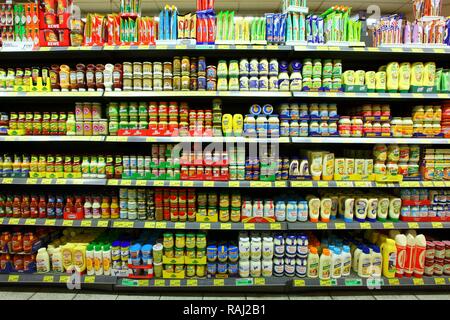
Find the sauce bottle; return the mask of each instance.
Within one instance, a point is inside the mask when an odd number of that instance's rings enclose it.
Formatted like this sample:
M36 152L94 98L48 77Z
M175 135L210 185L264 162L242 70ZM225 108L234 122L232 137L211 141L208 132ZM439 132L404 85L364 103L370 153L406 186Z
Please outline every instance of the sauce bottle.
M46 211L47 206L45 196L40 196L40 198L38 206L38 217L41 218L46 218L47 216L47 209Z
M120 215L120 210L118 202L118 198L116 197L112 197L111 202L111 207L110 205L111 213L111 219L118 219Z
M20 218L21 216L21 205L20 196L14 196L14 199L12 205L12 217L16 218Z
M5 217L6 215L5 207L5 203L6 197L5 199L4 195L0 195L0 217Z
M78 219L82 219L84 215L84 210L82 202L82 198L80 197L76 197L75 199L75 203L74 208L75 214L77 218Z
M32 194L31 198L30 207L30 217L33 218L38 218L39 216L39 212L37 196L33 196Z
M100 199L99 197L95 197L92 206L92 215L94 219L100 219L101 217L101 210Z
M22 197L21 210L21 217L24 218L29 218L31 214L30 211L29 197L28 196L24 196Z
M12 217L13 215L13 204L12 206L13 201L13 197L8 195L5 204L5 216L8 217Z
M56 219L63 219L64 215L64 200L62 196L56 196L55 214Z
M102 198L101 209L101 218L104 219L109 219L111 216L111 211L109 201L109 197L104 197Z
M73 217L74 210L74 206L71 198L69 197L67 197L66 202L66 204L64 208L64 218L68 219L72 219Z
M16 252L15 253L24 251L23 250L23 237L21 233L19 232L15 232L17 233L14 233L12 238L11 245L12 252Z
M56 215L55 212L55 197L53 196L49 196L46 210L46 217L49 218L54 219Z
M85 198L84 209L84 218L87 219L91 219L92 217L92 208L91 197L87 197Z
M35 237L34 237L33 233L29 232L27 234L26 232L23 238L23 251L26 253L30 253L32 252L32 248L35 241Z

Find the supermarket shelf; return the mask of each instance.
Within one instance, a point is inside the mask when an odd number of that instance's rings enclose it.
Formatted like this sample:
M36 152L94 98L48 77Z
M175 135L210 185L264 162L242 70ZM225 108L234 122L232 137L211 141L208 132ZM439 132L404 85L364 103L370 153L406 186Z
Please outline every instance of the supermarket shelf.
M21 284L67 284L72 282L70 281L75 281L77 279L71 279L71 275L56 273L35 274L19 273L13 274L0 274L0 283L6 284L6 283L10 284L14 283ZM112 276L92 276L82 275L80 279L82 284L109 285L115 285L117 282L117 278Z
M290 186L294 188L410 188L433 187L450 187L450 181L407 181L387 183L383 182L361 181L290 181Z
M108 186L144 186L167 187L196 187L237 188L274 188L272 187L283 188L288 187L288 181L278 181L274 182L264 181L199 181L177 180L136 180L114 179L110 179L106 181Z
M0 218L0 225L9 225L32 226L41 226L54 227L52 226L61 227L88 227L105 228L110 226L110 220L100 219L71 220L59 219L45 219L23 218Z
M310 98L331 98L354 99L450 99L450 94L446 93L427 94L421 93L365 93L343 92L293 92L293 97Z
M98 91L89 92L91 91L82 92L74 92L71 91L67 92L0 92L0 98L72 98L95 97L102 97L104 92Z
M101 142L105 141L106 137L104 136L0 136L0 142Z
M0 225L25 226L67 227L116 228L144 229L199 230L254 230L261 231L294 230L363 230L370 229L379 230L402 229L450 229L450 222L406 222L400 221L394 222L390 221L382 222L355 222L347 223L341 220L333 220L327 223L297 222L254 223L212 222L182 222L160 221L136 220L110 219L93 219L75 220L53 219L15 218L0 218Z
M177 136L173 137L153 137L141 136L143 137L135 136L109 136L105 138L105 142L143 142L166 143L194 143L198 142L207 143L289 143L290 141L289 137L273 138L256 138L234 137L181 137Z
M178 187L233 188L285 188L289 187L298 188L390 188L434 188L432 187L441 188L450 187L450 181L407 181L388 183L365 181L269 181L204 181L182 180L138 180L116 179L46 179L24 178L4 178L0 180L1 184L20 185L77 185L120 186L128 187L132 186L145 187Z
M339 137L293 137L291 139L292 143L305 143L303 144L312 143L337 144L375 144L379 143L392 144L423 144L427 145L431 144L436 145L441 145L450 144L450 139L446 138L385 138L381 137L377 138L371 138L367 137L361 138Z
M450 47L442 47L438 48L422 47L424 48L416 47L376 47L342 47L338 46L318 45L309 45L305 46L294 46L294 51L299 52L307 51L322 52L330 52L328 51L337 52L366 53L383 53L387 54L398 53L404 53L437 54L450 54Z
M111 98L121 98L128 97L137 98L142 97L146 98L161 97L166 97L170 98L179 97L225 97L248 98L253 98L257 97L259 98L270 97L277 98L286 97L284 98L292 97L291 92L281 92L259 91L113 91L109 92L105 92L103 96Z
M361 278L355 275L351 275L347 277L336 279L324 280L307 278L299 279L293 279L291 283L291 289L296 290L300 289L324 287L330 288L363 288L372 289L390 288L413 287L417 290L417 287L429 287L450 286L450 278L445 276L441 277L406 278L408 277L388 279L384 277L376 278Z
M106 179L52 179L20 178L4 178L1 180L1 184L25 185L101 185L106 185Z
M400 221L394 222L390 221L382 222L345 222L339 219L340 220L333 220L327 223L319 222L320 223L304 222L287 223L288 230L367 230L365 229L383 230L398 229L396 230L409 229L450 229L450 222L406 222Z
M115 220L111 220L110 225L112 228L116 228L161 229L170 229L193 230L257 230L261 231L276 230L287 230L288 228L286 223L231 223L211 222L213 223L205 222L181 222L159 221L145 221Z
M268 278L238 278L216 279L155 279L146 280L124 279L119 279L116 288L132 287L149 288L157 289L162 287L167 288L181 288L204 287L217 289L221 287L236 288L261 286L268 287L285 287L291 278L285 277L270 277Z

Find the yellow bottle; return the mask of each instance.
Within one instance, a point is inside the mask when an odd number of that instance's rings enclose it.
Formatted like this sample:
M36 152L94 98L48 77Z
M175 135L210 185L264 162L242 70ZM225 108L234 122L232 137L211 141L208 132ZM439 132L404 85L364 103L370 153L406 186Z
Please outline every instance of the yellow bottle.
M387 65L386 73L387 79L387 88L388 92L397 92L399 88L399 63L397 62L392 62Z
M404 93L409 92L411 81L411 67L410 63L405 62L400 64L399 75L399 88L400 92Z
M383 276L387 277L388 278L393 278L395 277L396 269L396 260L397 250L396 245L394 240L389 238L381 245L382 263L382 268Z
M419 62L415 62L417 63L413 63L411 67L411 86L423 86L423 71L424 67L423 63Z
M85 271L86 267L86 245L84 244L77 244L73 249L73 263L74 265L76 270L81 273Z
M357 85L364 85L365 81L365 71L363 70L357 70L354 75L354 84Z
M222 117L222 128L224 136L232 136L233 130L233 116L230 114L224 114Z
M73 248L73 244L72 243L68 243L61 247L62 257L63 261L62 259L63 266L66 271L70 271L73 265L73 251L72 253Z
M323 170L322 174L322 178L323 180L327 180L329 181L333 179L334 169L334 154L332 153L328 153L323 156L323 161L322 170Z
M243 130L243 115L241 114L235 114L233 117L233 134L235 137L239 137L242 136Z
M385 92L386 90L386 72L384 71L378 71L376 74L376 92Z
M436 70L436 66L434 62L429 62L424 65L423 76L423 86L429 87L433 87L435 83Z
M356 84L355 83L355 72L352 70L346 70L342 75L343 84L348 86Z

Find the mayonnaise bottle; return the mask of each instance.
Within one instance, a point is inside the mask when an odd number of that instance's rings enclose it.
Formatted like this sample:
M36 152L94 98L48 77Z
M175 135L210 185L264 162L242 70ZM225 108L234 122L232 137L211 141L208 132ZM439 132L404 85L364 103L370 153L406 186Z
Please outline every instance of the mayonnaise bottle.
M368 204L368 200L364 198L357 198L355 201L355 220L360 221L358 222L363 222L366 220Z
M330 250L325 248L322 251L319 262L319 277L321 280L325 280L330 279L331 275L330 273L331 263L331 257Z

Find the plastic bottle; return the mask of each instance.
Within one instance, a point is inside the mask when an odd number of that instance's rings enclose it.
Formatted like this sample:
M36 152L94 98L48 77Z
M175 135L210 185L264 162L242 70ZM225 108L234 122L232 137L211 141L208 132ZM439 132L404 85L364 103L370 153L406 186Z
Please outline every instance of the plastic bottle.
M350 247L344 244L341 256L342 262L342 277L349 276L351 271L351 266L352 260L351 258Z
M97 197L95 197L92 204L92 218L96 219L100 219L101 217L101 208L100 199Z
M95 275L103 275L102 253L102 246L100 245L96 245L94 248L94 265Z
M395 241L392 239L387 238L385 242L381 245L382 263L382 272L384 277L390 278L394 278L396 274L397 249L396 248Z
M78 244L77 246L76 244L72 251L73 253L73 263L77 271L81 273L85 271L86 267L86 264L85 259L86 261L85 254L86 246L83 244Z
M422 234L420 234L416 236L415 241L415 254L414 275L415 277L420 278L423 276L425 264L426 237Z
M319 262L319 278L323 280L325 280L330 279L331 273L330 275L331 261L331 257L330 250L325 248L322 251Z
M359 257L362 251L363 247L362 245L358 245L353 254L352 268L354 272L356 272L358 271Z
M330 218L331 212L332 203L331 198L322 198L321 202L320 211L320 220L323 222L329 222Z
M355 204L355 199L353 198L346 198L344 202L344 221L347 222L351 222L353 221Z
M392 197L390 197L389 212L389 218L394 221L398 221L399 219L401 208L401 206L402 202L400 198Z
M372 270L371 272L372 276L377 277L381 277L382 269L382 256L380 252L380 248L379 247L374 245L375 246L372 246L371 258L371 262Z
M370 273L371 269L371 256L370 251L368 247L363 247L362 251L359 256L358 263L358 271L357 269L358 276L363 277L368 277L372 274Z
M40 248L36 256L36 269L38 273L46 273L50 271L50 261L48 253L46 249L47 248Z
M54 272L63 273L64 271L64 269L62 259L62 255L61 248L57 248L53 251L51 259L52 271Z
M331 269L331 277L334 278L340 278L342 274L342 264L341 251L339 248L335 247L332 254Z
M103 273L106 276L111 274L111 246L109 245L104 245L103 248L102 255Z
M91 199L90 197L86 197L85 199L84 208L84 218L87 219L91 219L92 217L92 208Z
M355 220L360 221L358 222L363 222L365 221L367 216L368 200L364 198L357 198L355 201Z
M415 261L414 262L415 255L415 251L414 253L415 247L415 238L416 237L411 234L407 234L406 239L406 247L405 264L404 275L407 277L411 277L413 273Z
M87 275L93 275L95 274L94 263L94 245L90 244L86 247L86 267Z

